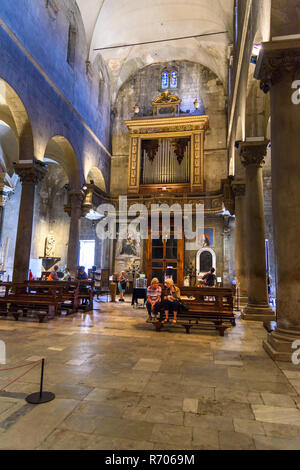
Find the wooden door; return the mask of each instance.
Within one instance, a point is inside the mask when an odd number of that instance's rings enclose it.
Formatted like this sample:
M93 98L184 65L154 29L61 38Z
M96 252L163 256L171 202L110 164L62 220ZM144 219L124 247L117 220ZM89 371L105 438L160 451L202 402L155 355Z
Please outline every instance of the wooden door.
M170 238L168 239L163 238L161 229L159 235L159 239L151 239L151 229L149 229L149 234L147 242L146 259L146 272L149 283L153 277L158 278L160 283L164 283L165 277L167 275L171 275L175 283L182 287L183 283L184 238L178 240L174 238L174 228L171 227Z

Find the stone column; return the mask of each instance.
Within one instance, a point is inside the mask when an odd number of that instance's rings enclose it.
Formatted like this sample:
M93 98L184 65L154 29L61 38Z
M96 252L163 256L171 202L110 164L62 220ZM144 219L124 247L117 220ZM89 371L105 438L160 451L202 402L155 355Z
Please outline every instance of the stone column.
M264 344L265 349L273 359L283 361L291 361L293 352L292 345L295 340L300 340L300 252L299 248L300 232L300 183L300 158L299 154L300 144L300 98L296 88L300 83L296 84L295 80L300 80L300 39L265 43L257 65L255 77L262 80L261 87L266 92L270 91L271 105L272 172L272 196L275 254L277 277L277 327Z
M248 262L248 302L242 314L242 318L246 320L261 321L270 321L275 320L275 314L268 304L267 282L266 271L265 236L264 204L263 187L262 168L267 149L268 141L252 141L250 142L241 142L239 146L239 150L242 160L242 162L246 169L246 202L245 206L246 224L246 242Z
M246 223L245 208L246 182L242 180L232 182L232 188L235 195L235 256L236 278L240 288L241 302L244 303L248 300L248 276L246 238L246 234L245 221Z
M23 282L27 280L30 261L31 245L33 224L33 220L35 196L35 186L42 180L46 173L45 165L41 162L34 159L32 163L22 163L22 161L14 165L14 170L19 176L22 183L22 190L19 214L14 263L13 280L15 282Z
M80 233L80 220L82 213L82 205L84 198L84 193L81 191L69 191L69 199L68 210L70 217L70 222L69 237L68 248L67 261L71 274L75 275L77 267L79 263L79 253L80 245L79 241Z

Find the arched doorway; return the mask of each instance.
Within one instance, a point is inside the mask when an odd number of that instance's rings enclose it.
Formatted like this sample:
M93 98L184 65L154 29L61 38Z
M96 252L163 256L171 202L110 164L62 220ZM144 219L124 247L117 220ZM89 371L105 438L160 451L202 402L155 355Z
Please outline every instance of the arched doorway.
M205 274L212 268L216 269L216 255L214 251L210 248L204 248L200 250L199 250L197 254L196 261L196 265L197 275L201 277Z

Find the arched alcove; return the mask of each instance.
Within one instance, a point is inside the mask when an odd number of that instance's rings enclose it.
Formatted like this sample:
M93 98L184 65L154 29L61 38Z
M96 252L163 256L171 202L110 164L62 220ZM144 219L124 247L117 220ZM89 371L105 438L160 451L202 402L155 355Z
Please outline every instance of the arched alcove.
M198 275L203 275L206 273L212 268L216 269L216 253L210 248L205 247L199 250L196 257L196 270Z
M104 192L106 192L106 184L102 173L100 169L96 167L92 167L89 171L87 177L87 183L89 184L93 184Z

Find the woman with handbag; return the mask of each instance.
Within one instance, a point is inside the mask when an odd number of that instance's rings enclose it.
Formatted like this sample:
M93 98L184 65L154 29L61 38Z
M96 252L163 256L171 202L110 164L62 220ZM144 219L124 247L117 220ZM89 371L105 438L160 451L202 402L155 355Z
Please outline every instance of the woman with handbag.
M169 321L169 314L173 313L174 316L173 323L177 323L177 318L178 312L180 309L180 289L176 286L175 285L173 279L167 279L166 282L166 288L164 300L165 314L165 320L161 323L165 323Z
M127 272L123 271L120 276L118 280L118 287L120 295L119 301L121 302L125 302L124 296L126 289L127 281L126 277L126 273Z

